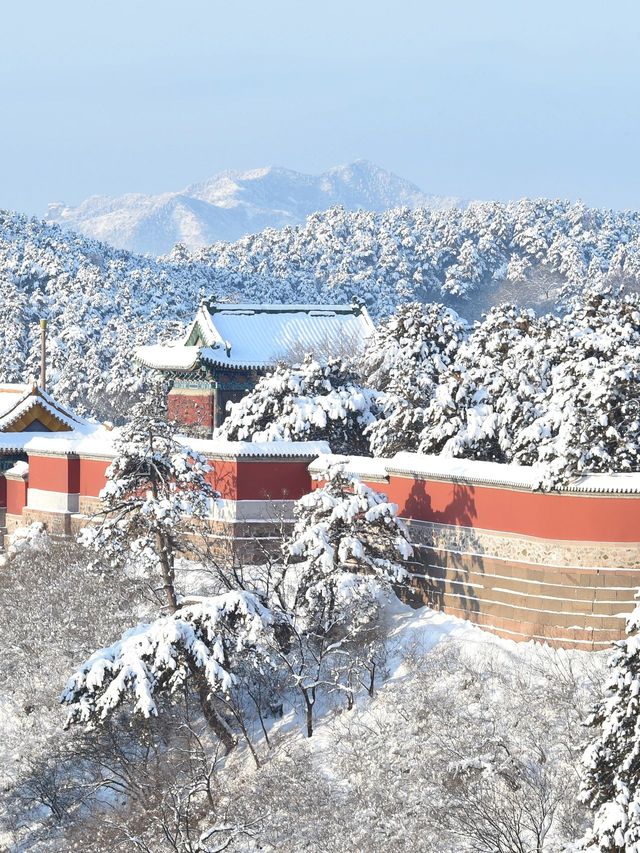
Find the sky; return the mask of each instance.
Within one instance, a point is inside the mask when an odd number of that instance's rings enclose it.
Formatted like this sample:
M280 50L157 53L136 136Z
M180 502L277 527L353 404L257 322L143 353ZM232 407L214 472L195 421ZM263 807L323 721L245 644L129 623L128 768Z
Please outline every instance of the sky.
M76 204L89 195L177 190L222 171L276 165L313 173L364 157L418 184L425 192L471 198L508 200L525 196L566 197L599 206L640 209L640 4L635 0L538 0L534 3L509 0L387 0L269 0L143 0L30 0L3 3L0 30L0 207L43 216L50 201Z

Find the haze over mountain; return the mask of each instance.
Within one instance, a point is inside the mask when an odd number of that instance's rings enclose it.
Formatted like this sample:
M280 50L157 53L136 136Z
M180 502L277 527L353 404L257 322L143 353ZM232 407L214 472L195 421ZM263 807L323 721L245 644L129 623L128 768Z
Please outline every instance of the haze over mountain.
M109 243L114 247L155 255L167 253L177 242L194 249L222 240L231 241L265 229L300 224L312 213L340 205L349 210L363 209L378 212L397 207L440 209L455 207L459 200L429 195L410 182L363 159L350 164L335 167L318 175L310 175L279 167L268 167L247 171L225 171L204 182L191 185L182 191L148 195L133 193L118 197L92 196L73 208L60 203L49 204L46 221Z

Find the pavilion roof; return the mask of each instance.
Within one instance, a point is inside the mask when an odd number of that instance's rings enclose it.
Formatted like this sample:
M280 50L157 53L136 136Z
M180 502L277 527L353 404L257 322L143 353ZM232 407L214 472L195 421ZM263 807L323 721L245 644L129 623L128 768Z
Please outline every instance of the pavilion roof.
M375 329L366 308L357 305L216 303L208 304L202 303L184 338L171 344L140 347L136 353L137 360L145 366L156 369L188 372L203 364L235 368L266 368L290 357L293 352L300 358L307 350L320 354L323 349L342 346L350 350L357 349Z

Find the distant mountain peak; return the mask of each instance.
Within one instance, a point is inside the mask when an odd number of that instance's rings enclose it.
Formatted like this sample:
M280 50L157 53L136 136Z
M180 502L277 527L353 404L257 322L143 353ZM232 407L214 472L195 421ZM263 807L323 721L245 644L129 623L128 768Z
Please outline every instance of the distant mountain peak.
M457 206L457 200L426 195L419 187L367 160L360 160L336 166L318 175L310 175L279 166L268 166L247 170L226 170L207 180L192 184L180 191L151 195L129 193L118 197L92 196L73 207L57 202L49 205L45 220L124 249L155 255L165 254L179 241L193 249L221 241L233 241L266 228L300 224L312 213L340 205L349 210L360 209L380 211L400 206L438 208Z

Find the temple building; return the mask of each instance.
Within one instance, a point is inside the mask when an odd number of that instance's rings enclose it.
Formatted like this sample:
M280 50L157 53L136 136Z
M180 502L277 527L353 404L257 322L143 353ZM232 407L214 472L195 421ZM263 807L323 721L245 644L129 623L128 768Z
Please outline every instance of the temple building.
M168 414L170 419L183 425L188 432L207 438L224 419L227 403L237 401L254 387L259 377L280 361L299 362L307 351L317 356L339 352L357 352L375 328L366 309L361 304L336 305L240 304L202 302L183 340L164 345L145 346L137 349L136 358L144 366L162 372L170 382L168 398Z

